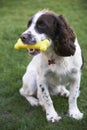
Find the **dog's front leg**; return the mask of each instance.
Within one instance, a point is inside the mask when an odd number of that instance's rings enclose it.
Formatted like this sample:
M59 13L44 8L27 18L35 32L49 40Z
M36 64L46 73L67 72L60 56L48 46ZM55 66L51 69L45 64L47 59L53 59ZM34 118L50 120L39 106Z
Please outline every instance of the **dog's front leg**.
M45 81L46 81L44 77L40 76L40 78L39 76L37 81L39 82L37 82L38 90L37 88L38 92L38 97L40 105L41 105L45 108L46 112L46 117L48 121L55 122L57 122L62 118L59 116L58 115L54 108L53 103L50 96L48 89L48 88Z
M82 114L78 108L77 103L77 99L79 94L80 80L80 76L81 78L80 74L81 75L79 71L78 73L73 76L75 76L71 82L70 90L69 101L69 116L74 118L78 120L83 118L83 112Z

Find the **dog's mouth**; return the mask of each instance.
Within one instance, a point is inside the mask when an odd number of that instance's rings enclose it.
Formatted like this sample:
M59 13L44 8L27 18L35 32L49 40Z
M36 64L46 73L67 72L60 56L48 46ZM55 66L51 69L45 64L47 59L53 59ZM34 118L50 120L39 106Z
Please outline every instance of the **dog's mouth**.
M40 50L36 49L28 49L28 54L33 56L39 54L40 52Z

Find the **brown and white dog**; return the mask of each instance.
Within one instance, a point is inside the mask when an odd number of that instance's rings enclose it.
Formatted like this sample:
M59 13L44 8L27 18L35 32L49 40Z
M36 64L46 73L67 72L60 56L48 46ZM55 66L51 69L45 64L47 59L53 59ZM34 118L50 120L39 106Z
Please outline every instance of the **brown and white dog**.
M30 50L29 53L33 55L34 54L35 55L32 60L29 64L27 68L26 72L23 77L23 85L21 89L20 90L21 95L23 95L29 102L32 106L36 105L36 106L40 105L43 106L46 112L46 117L48 121L55 122L59 121L61 118L55 110L50 95L59 95L69 97L68 104L69 102L69 108L68 112L69 116L74 118L78 120L83 118L83 115L78 108L77 103L77 98L79 94L80 83L81 75L81 68L83 63L82 59L81 50L79 45L75 34L65 18L61 15L58 15L50 11L46 10L42 10L37 13L32 17L28 23L28 27L26 31L22 33L21 37L22 41L26 44L32 44L45 39L49 39L50 41L50 46L47 50L46 52L41 52L38 50ZM65 86L70 86L70 90L68 91Z

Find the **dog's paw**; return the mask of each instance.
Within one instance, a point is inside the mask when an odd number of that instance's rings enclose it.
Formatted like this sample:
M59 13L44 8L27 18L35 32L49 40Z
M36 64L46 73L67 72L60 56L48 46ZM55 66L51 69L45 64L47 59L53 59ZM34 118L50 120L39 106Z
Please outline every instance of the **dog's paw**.
M81 113L77 108L76 110L74 109L72 110L70 110L69 113L69 117L71 117L75 119L80 120L83 118L83 113Z
M61 118L62 117L58 116L59 115L55 112L51 113L46 113L46 114L47 121L54 123L54 122L58 122Z
M38 99L34 98L30 99L26 97L26 98L29 102L31 105L32 106L39 106L39 102Z
M70 94L68 90L63 86L58 86L58 94L61 96L65 97L69 97L69 93Z
M23 95L31 105L32 106L39 106L39 100L36 98L25 93L23 88L22 87L19 91L21 95Z

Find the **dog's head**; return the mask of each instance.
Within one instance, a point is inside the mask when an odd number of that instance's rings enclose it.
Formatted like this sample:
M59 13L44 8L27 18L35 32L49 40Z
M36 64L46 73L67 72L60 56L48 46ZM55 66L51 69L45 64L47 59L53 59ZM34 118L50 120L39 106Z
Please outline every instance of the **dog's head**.
M65 16L59 15L59 16L52 12L45 10L43 10L37 13L30 19L28 23L27 29L23 34L22 32L21 38L24 43L29 44L33 44L37 42L45 39L49 39L50 40L52 44L51 45L53 48L56 54L62 56L69 56L74 55L75 51L75 44L74 46L75 39L75 35L73 31L67 21L64 17Z

